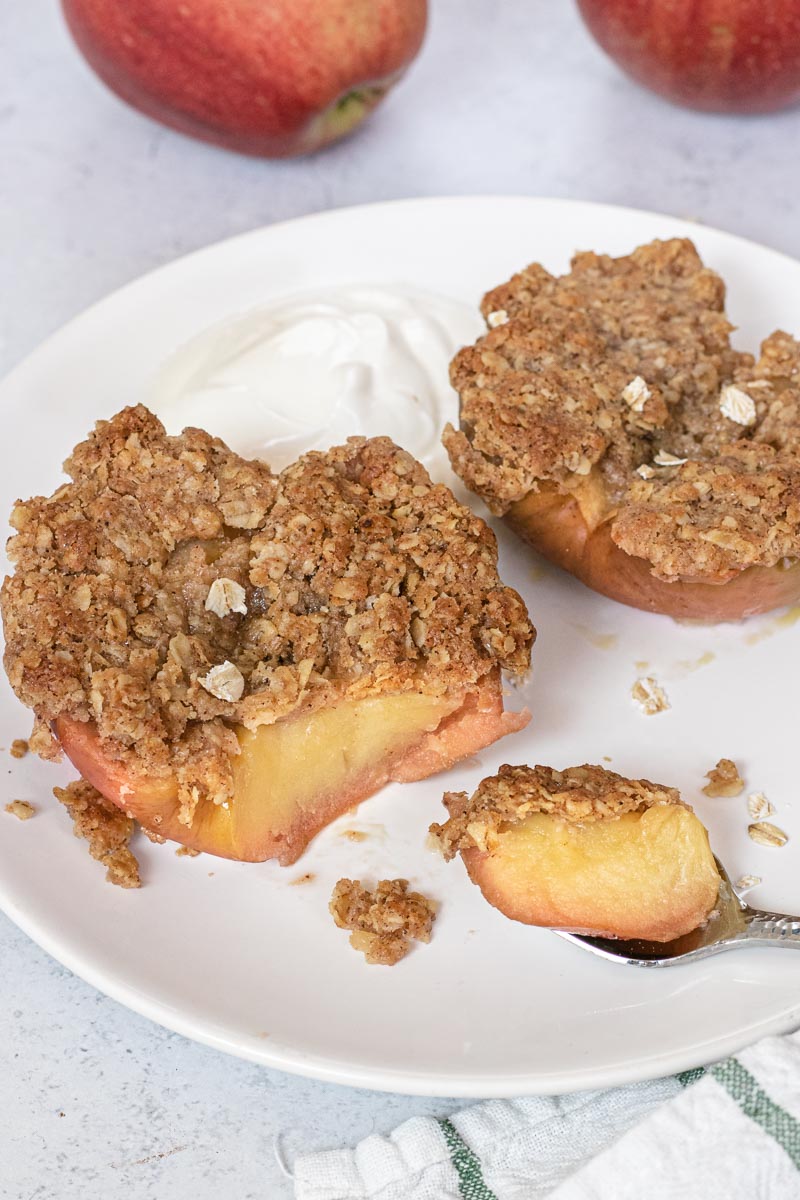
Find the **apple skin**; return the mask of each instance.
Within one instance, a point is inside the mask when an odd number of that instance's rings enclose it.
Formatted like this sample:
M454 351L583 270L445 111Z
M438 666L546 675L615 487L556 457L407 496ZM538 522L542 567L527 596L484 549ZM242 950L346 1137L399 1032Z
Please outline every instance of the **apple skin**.
M666 582L653 575L648 561L627 554L613 542L610 520L604 520L590 529L575 498L541 486L540 492L532 492L511 507L504 519L514 532L549 560L576 577L587 586L612 599L633 607L678 618L712 622L735 621L800 602L800 562L786 568L753 566L715 582L688 580Z
M578 7L589 30L606 53L635 81L676 103L700 110L735 113L765 113L800 101L800 0L595 0L578 0Z
M186 134L250 155L278 158L309 153L343 136L356 127L403 74L421 47L427 22L427 0L191 0L62 0L63 13L76 43L99 77L121 98L147 115Z

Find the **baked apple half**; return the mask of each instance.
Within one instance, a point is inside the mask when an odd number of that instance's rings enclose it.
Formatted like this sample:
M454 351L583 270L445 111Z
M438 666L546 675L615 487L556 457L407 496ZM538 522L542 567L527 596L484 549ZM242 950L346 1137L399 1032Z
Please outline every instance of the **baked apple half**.
M489 528L388 439L351 439L344 447L307 455L275 477L262 463L244 461L199 429L169 438L158 420L140 405L99 424L65 464L72 481L52 495L16 505L9 554L17 569L2 589L6 670L17 694L47 727L84 778L153 834L205 852L243 860L294 862L321 827L389 782L425 778L526 724L530 713L504 713L500 671L525 672L534 636L522 599L498 580L496 542Z
M509 918L524 923L598 936L666 942L698 928L709 917L717 902L720 880L705 828L675 789L642 780L631 780L597 766L588 765L556 771L549 767L503 766L497 775L484 780L471 798L465 793L447 793L444 799L450 818L430 829L448 859L460 853L469 874L489 902Z
M712 621L738 619L800 600L800 343L780 331L763 342L759 360L731 348L722 279L704 266L689 240L650 243L622 259L588 253L575 256L570 273L557 279L536 264L484 297L489 332L454 358L450 376L460 396L460 430L447 426L443 438L455 471L525 542L593 589L614 599L645 610Z

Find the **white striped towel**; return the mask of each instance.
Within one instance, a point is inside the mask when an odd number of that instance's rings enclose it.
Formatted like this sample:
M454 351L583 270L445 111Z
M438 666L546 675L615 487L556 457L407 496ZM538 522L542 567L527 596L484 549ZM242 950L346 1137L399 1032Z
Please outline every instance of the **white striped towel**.
M544 1200L766 1200L800 1200L800 1032L785 1037L766 1039L715 1066L656 1081L599 1092L481 1103L443 1119L415 1118L398 1127L389 1137L370 1136L353 1149L341 1149L299 1157L294 1168L296 1200Z

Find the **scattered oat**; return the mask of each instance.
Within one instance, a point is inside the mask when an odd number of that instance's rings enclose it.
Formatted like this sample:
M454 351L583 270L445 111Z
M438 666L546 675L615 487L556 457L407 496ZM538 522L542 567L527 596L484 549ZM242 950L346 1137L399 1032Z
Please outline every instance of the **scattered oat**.
M235 581L225 577L220 577L213 581L209 589L205 603L205 609L214 613L221 618L233 613L238 613L243 615L247 614L246 595L244 587Z
M748 826L748 833L752 840L758 844L770 847L781 847L789 841L788 835L781 829L768 821L761 821Z
M292 886L298 886L307 884L313 881L316 877L315 873L308 872L290 881Z
M623 389L621 394L623 399L628 405L633 412L641 413L652 393L643 378L637 375Z
M24 739L14 739L11 744L10 751L11 756L16 759L20 759L26 756L30 749L28 741Z
M179 846L175 851L175 855L178 857L195 857L199 856L201 852L187 846Z
M751 819L756 822L760 822L771 816L775 813L775 809L773 805L762 792L756 792L749 795L747 802L748 813Z
M671 707L665 692L652 676L646 676L636 680L631 689L631 696L645 715L653 715L667 710Z
M702 788L703 793L711 798L724 797L732 797L740 795L745 786L735 763L727 758L722 758L717 762L716 766L706 773L709 783Z
M499 309L489 313L487 317L487 323L491 329L507 324L509 320L508 312L504 309Z
M54 787L53 794L66 808L73 820L73 831L76 837L85 839L88 843L91 856L105 865L107 869L106 880L125 888L136 888L140 887L139 863L127 846L135 828L135 822L119 809L111 805L91 784L79 779L64 788Z
M354 949L361 951L369 964L394 965L408 953L411 939L427 943L430 939L436 911L432 902L420 893L408 892L408 881L403 879L381 880L373 892L362 886L360 882L344 878L335 884L329 907L337 927L352 930L350 942Z
M23 800L15 800L5 805L5 811L10 814L15 816L20 820L25 821L29 819L34 815L36 810L32 804Z
M759 885L762 881L762 877L751 874L744 874L737 879L733 886L737 893L741 893L749 890Z
M636 474L641 478L645 480L652 479L656 474L655 470L648 464L643 464L636 469Z
M241 699L245 686L244 677L238 667L227 660L221 664L212 667L206 675L198 679L201 686L212 695L218 699L230 702L235 702Z
M754 424L757 415L755 403L749 395L741 389L733 385L723 386L720 396L720 411L726 417L740 425L747 426Z
M685 464L688 460L674 455L669 452L663 450L659 450L653 459L654 464L658 466L665 467L677 466Z

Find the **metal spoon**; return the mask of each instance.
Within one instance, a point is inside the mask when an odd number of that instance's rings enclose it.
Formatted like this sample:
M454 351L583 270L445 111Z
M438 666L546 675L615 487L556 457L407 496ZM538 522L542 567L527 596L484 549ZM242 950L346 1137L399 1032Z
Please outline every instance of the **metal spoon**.
M705 958L723 951L747 945L766 945L800 948L800 917L754 909L738 897L722 864L716 859L721 879L717 905L712 915L702 927L669 942L653 942L639 939L629 940L590 936L554 930L558 935L592 953L604 958L640 967L668 967Z

